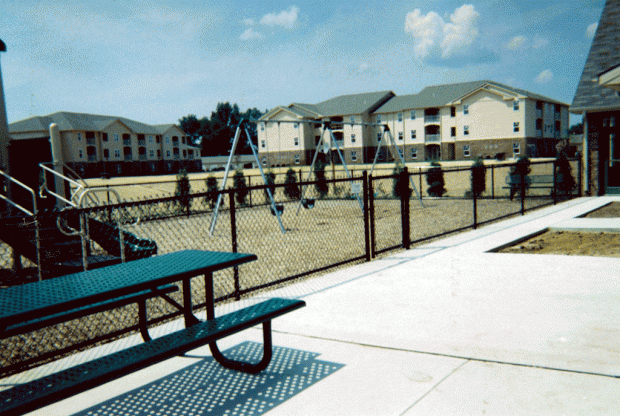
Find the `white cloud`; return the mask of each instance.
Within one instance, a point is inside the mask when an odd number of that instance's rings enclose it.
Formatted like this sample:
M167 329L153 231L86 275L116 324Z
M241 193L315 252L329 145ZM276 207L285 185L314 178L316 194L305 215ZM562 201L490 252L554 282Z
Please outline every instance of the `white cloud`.
M239 39L244 40L260 39L264 36L259 32L254 31L252 28L248 28L240 35Z
M535 78L535 82L539 84L544 84L548 83L552 81L554 76L551 70L547 69L545 70L544 70Z
M369 64L365 62L361 64L360 64L358 68L358 73L360 74L365 72L369 70L370 68Z
M442 58L448 58L466 53L478 36L478 30L476 26L479 15L475 10L473 5L463 5L455 10L450 16L450 22L445 22L443 18L436 13L432 11L425 15L418 9L407 14L405 21L405 32L410 33L415 42L414 50L415 56L422 59L434 53L440 53Z
M525 42L527 41L527 37L521 35L513 37L506 46L507 48L512 50L516 50L524 46Z
M254 25L254 20L250 18L245 18L247 19L243 19L242 22L245 25L250 26Z
M586 32L586 37L590 39L594 38L598 25L598 23L593 23L587 27Z
M277 14L273 13L270 13L263 16L260 21L261 24L272 27L275 26L281 26L290 30L294 25L296 23L299 12L299 10L296 6L292 6L289 11L283 11Z
M545 38L537 37L535 37L532 47L533 49L537 49L542 48L548 45L549 44L549 40Z

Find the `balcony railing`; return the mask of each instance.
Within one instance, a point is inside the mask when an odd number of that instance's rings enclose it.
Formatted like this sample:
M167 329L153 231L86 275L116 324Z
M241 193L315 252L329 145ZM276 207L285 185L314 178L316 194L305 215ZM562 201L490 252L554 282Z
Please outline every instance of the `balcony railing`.
M87 138L86 141L87 145L95 145L95 138Z
M536 118L542 118L542 109L536 109Z
M542 130L540 129L536 129L536 136L538 137L542 137Z
M143 154L139 155L139 160L147 160L147 156L146 154Z
M425 115L424 117L425 123L435 122L439 122L439 115Z
M97 155L95 154L89 154L88 157L87 156L89 162L96 162L97 160Z
M441 141L441 135L439 134L426 134L425 137L425 143L440 143Z
M130 137L129 139L125 139L125 137L123 140L123 144L126 146L131 146L131 141Z
M146 140L144 139L138 139L138 145L141 146L145 146L146 144Z
M131 154L127 154L125 155L124 156L124 160L127 161L132 161L132 156Z
M336 143L338 147L342 148L344 145L344 140L342 139L336 139L335 142Z

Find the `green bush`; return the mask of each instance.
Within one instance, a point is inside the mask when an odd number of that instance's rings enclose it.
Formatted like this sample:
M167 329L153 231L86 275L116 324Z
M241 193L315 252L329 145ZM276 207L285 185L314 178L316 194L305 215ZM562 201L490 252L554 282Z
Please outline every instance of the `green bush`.
M300 190L297 184L297 175L295 171L291 168L289 168L286 173L285 184L286 185L284 189L285 194L288 199L292 200L298 200L300 197Z
M242 170L236 170L233 179L233 186L236 191L235 194L235 202L242 206L246 205L246 199L249 193L246 182L245 177Z
M568 158L565 150L563 149L559 154L555 162L555 169L557 188L557 193L560 195L570 195L574 191L577 186L576 182L572 174L572 169Z
M217 179L210 175L205 181L206 190L208 193L205 198L205 202L210 208L214 208L218 198L218 193L217 195L218 188Z
M393 196L399 199L402 197L406 198L410 198L412 190L409 185L409 180L402 178L401 174L404 170L400 163L397 163L393 171L393 175L398 175L393 180Z
M530 181L528 175L531 171L530 165L531 165L529 158L526 156L521 156L517 161L511 168L510 173L510 177L518 177L518 180L511 180L510 187L510 199L512 200L517 193L520 193L520 197L524 198L527 191L530 185ZM523 179L523 187L521 181L521 176Z
M191 188L189 179L188 174L186 169L181 169L178 173L176 177L176 183L175 196L178 197L177 202L177 206L181 208L189 214L190 207L191 203L191 199L189 196L191 192Z
M431 167L426 173L426 181L429 186L427 190L428 195L432 197L442 197L446 193L444 177L443 172L440 164L436 161L431 162Z
M328 184L326 180L325 171L325 163L321 160L317 160L315 167L315 176L317 182L315 186L317 194L318 194L319 198L325 198L329 192L329 188Z
M471 192L472 196L478 197L485 191L486 187L486 168L482 159L483 158L478 157L472 166L471 173Z
M266 173L265 174L265 185L269 185L267 186L269 187L264 189L265 201L270 204L269 193L268 191L270 191L275 200L275 184L276 174L272 171L271 170Z

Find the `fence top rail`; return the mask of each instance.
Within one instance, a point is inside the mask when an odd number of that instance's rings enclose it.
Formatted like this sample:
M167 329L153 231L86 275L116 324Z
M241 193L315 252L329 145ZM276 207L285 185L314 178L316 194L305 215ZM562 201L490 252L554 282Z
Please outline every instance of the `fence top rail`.
M7 174L5 171L0 170L0 174L9 181L18 185L27 191L32 195L33 212L30 211L18 204L11 200L6 196L0 194L0 198L4 200L16 208L32 216L37 212L36 194L35 194L34 190L25 184Z

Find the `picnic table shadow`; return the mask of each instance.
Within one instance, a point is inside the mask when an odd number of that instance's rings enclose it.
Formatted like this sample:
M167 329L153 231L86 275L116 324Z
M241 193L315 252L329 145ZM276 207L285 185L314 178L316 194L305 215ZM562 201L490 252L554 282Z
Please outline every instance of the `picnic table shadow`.
M185 368L136 389L74 414L74 416L117 415L189 414L204 415L236 414L241 415L261 415L332 374L345 365L316 359L321 354L294 349L274 346L272 361L266 369L256 375L230 370L223 367L211 357L206 357L202 360ZM233 359L252 361L259 361L263 351L262 343L246 341L225 351L225 355Z

